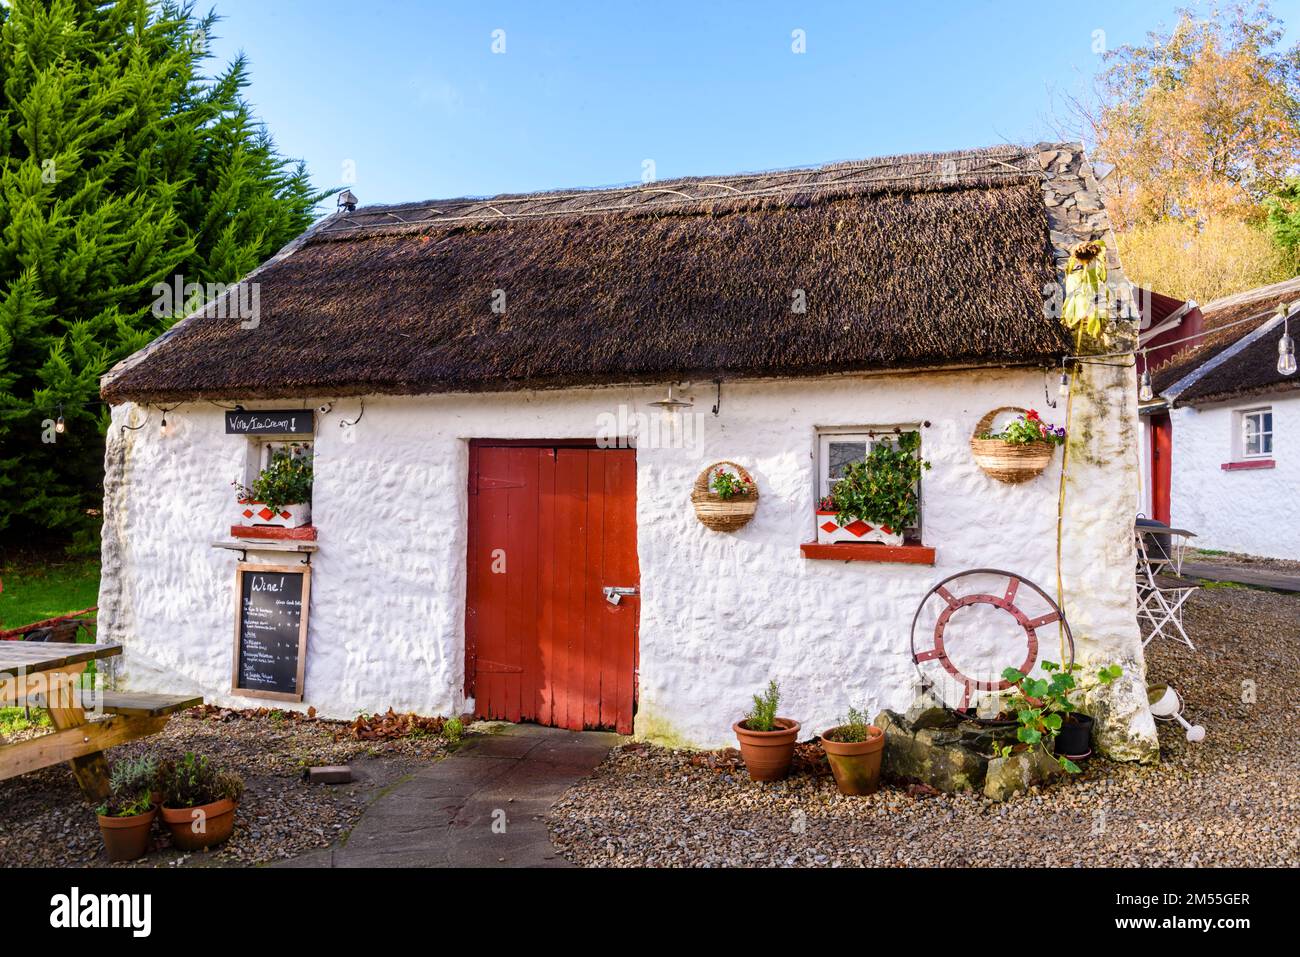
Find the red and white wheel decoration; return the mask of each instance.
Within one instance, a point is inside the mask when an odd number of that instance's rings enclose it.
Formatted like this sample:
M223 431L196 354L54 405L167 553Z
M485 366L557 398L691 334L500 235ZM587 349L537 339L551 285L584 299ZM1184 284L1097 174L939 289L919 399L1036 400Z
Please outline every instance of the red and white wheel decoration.
M1028 675L1041 661L1039 629L1057 623L1067 654L1066 667L1074 662L1074 645L1070 629L1057 603L1040 586L1017 574L995 569L977 569L955 574L935 585L923 598L914 617L911 638L912 657L925 688L950 708L965 712L974 707L979 692L998 693L1011 687L1000 673L1010 666ZM977 609L984 614L970 614Z

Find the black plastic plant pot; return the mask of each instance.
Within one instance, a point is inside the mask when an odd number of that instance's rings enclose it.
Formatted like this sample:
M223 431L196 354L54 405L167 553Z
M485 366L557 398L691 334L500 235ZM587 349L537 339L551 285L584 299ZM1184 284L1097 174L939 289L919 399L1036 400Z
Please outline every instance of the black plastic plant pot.
M1091 756L1091 736L1094 724L1093 717L1079 713L1070 713L1069 720L1064 722L1056 737L1054 750L1056 755L1078 760Z

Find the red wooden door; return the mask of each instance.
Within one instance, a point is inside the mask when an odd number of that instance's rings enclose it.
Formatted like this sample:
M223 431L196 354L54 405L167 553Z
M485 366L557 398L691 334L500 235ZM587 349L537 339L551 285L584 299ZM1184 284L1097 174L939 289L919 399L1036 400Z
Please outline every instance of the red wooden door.
M472 445L471 449L466 639L466 691L474 697L477 717L532 722L577 730L603 727L630 734L635 704L639 595L628 595L612 605L602 592L606 586L633 588L640 586L636 548L635 451L596 448Z
M1151 416L1151 476L1152 518L1169 525L1171 519L1172 435L1171 419L1168 413L1156 413Z

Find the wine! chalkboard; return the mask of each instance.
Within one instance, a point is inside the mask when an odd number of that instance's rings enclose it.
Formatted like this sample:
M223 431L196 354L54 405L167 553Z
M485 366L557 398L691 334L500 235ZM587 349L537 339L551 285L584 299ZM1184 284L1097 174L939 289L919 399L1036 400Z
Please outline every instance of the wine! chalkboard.
M237 567L235 596L236 620L232 691L236 694L296 701L303 700L310 577L310 566L286 566L240 563Z

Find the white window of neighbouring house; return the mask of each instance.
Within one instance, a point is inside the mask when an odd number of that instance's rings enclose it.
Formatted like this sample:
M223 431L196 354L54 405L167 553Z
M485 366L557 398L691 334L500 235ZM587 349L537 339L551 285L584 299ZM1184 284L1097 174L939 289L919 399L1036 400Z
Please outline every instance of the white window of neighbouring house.
M1239 447L1238 452L1241 459L1270 458L1273 454L1274 441L1273 426L1273 417L1271 408L1263 408L1242 411L1238 413L1239 425L1238 435Z

